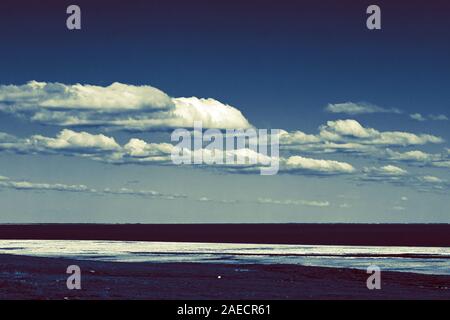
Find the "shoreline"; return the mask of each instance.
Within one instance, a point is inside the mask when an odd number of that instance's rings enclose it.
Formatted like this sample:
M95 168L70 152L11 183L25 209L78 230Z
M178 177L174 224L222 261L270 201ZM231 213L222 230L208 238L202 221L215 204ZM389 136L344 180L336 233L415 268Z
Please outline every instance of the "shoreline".
M296 265L269 265L197 263L160 263L108 262L59 258L50 258L0 254L0 300L14 300L31 299L35 300L94 299L106 300L115 299L184 300L283 300L316 299L334 300L347 299L450 299L450 276L442 275L431 275L386 271L381 273L381 290L367 290L366 281L369 276L364 270L317 267L308 267ZM68 266L74 264L81 267L81 290L68 290L66 286L67 277L66 270Z

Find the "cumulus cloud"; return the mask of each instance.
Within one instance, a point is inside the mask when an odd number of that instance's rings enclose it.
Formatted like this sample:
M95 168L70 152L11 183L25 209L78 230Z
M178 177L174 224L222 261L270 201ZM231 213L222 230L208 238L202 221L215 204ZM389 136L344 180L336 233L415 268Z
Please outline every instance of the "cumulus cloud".
M439 153L433 154L428 153L418 150L413 150L404 152L396 151L387 148L383 154L384 158L393 161L400 162L404 162L410 164L414 164L420 166L438 167L445 168L450 168L450 162L448 154L443 153L437 154Z
M282 164L283 171L296 171L308 173L319 174L349 174L355 172L355 168L350 164L333 160L328 160L307 158L300 156L292 156L286 159L283 159Z
M148 143L139 139L130 139L129 142L122 146L117 143L114 138L106 136L102 134L92 134L85 132L77 132L67 129L63 129L55 138L38 135L34 135L29 138L21 138L10 136L7 141L0 141L0 150L23 154L58 154L70 156L78 156L104 162L117 164L124 163L157 162L169 162L171 153L173 146L167 143Z
M406 169L391 165L380 167L365 167L362 171L362 175L356 177L357 180L368 182L374 182L389 183L398 186L407 187L411 187L419 190L425 192L435 191L440 192L447 192L450 186L448 182L438 177L428 175L424 176L410 174ZM401 201L407 201L408 197L402 197Z
M372 104L366 103L362 103L344 102L346 103L328 104L325 109L327 112L334 113L341 113L351 115L367 114L376 113L401 113L401 111L397 109L388 109L377 106Z
M24 85L0 85L0 111L13 114L34 122L51 125L68 127L73 126L92 126L137 131L177 128L181 127L192 128L195 121L201 121L204 128L232 129L237 128L248 128L252 126L238 109L213 99L202 99L194 97L186 98L176 98L170 97L159 89L149 86L140 86L118 83L114 83L107 87L83 84L68 85L60 83L51 83L31 81Z
M56 138L50 138L39 135L35 135L30 138L29 143L35 147L56 150L73 150L82 151L87 153L99 151L108 151L117 150L121 147L117 143L114 138L108 137L102 134L92 134L85 132L76 132L68 129L64 129L58 134Z
M353 119L330 121L319 127L319 133L314 135L304 133L300 131L289 132L283 131L280 134L280 143L283 147L287 148L300 145L299 150L339 150L368 151L373 150L378 147L395 146L403 147L408 146L443 143L445 140L440 137L428 134L416 134L408 132L396 131L381 131L371 128L365 127L357 121Z
M443 143L444 139L440 137L428 134L417 134L408 132L396 131L380 131L373 128L363 126L358 121L351 119L330 121L325 124L320 126L318 134L310 134L299 131L288 132L286 131L281 131L279 137L280 145L282 151L286 151L291 153L295 152L318 153L322 154L327 153L345 153L361 155L368 155L380 159L384 157L387 160L395 157L399 158L400 154L394 155L394 152L387 152L388 148L399 148L429 144L436 144ZM404 156L415 156L412 153Z
M450 160L446 161L433 162L433 166L437 167L446 168L450 168Z
M73 85L67 85L60 83L49 83L43 82L31 81L24 85L4 85L0 86L0 101L13 110L33 110L37 107L47 110L90 110L108 113L112 113L126 109L130 111L145 109L155 110L164 109L172 105L171 98L161 91L151 86L137 86L122 84L116 82L107 87L77 84Z
M442 157L438 154L429 154L419 150L414 150L403 152L396 151L389 149L386 150L386 151L388 158L392 160L402 161L421 162L429 162L437 160L438 160Z
M316 159L299 156L283 157L269 156L248 148L243 148L231 150L223 150L203 148L194 150L186 149L181 149L169 143L149 143L141 139L133 138L123 145L119 145L112 137L108 137L102 134L90 134L86 132L76 132L65 128L54 138L35 135L28 138L20 138L8 136L8 142L0 142L0 150L24 154L60 154L70 156L77 156L107 163L116 164L140 164L175 165L172 160L172 155L182 150L183 156L192 160L187 165L193 164L198 167L209 167L236 173L253 173L260 172L263 167L268 168L278 163L280 172L295 174L324 175L349 174L356 171L351 164L334 160ZM214 162L219 158L224 159L223 163ZM201 159L200 163L196 165L194 159ZM230 158L234 161L226 162Z
M379 167L363 167L362 174L357 177L358 180L368 182L374 182L389 183L401 186L410 184L411 178L407 170L396 166L390 165Z
M19 138L5 134L0 134L0 150L23 154L57 154L81 157L112 164L173 165L172 156L176 147L169 143L152 143L136 138L132 138L121 146L114 138L99 134L93 134L65 129L54 137L47 137L40 135L34 135L28 138ZM297 155L272 157L248 148L244 148L228 151L201 148L196 150L183 150L184 155L191 159L201 159L203 163L193 166L200 167L208 167L235 173L258 173L264 167L279 163L279 172L291 174L318 175L330 175L355 174L356 170L350 163L326 159L320 159ZM282 132L280 142L285 143L290 143L290 146L307 146L311 151L315 145L315 151L325 153L329 150L333 152L339 151L358 150L362 152L374 152L371 145L365 146L359 143L339 142L323 142L321 135L304 135L297 132L292 135L286 132ZM382 157L396 162L419 163L436 167L450 167L448 152L441 154L428 154L417 150L401 152L388 149L382 153ZM340 135L349 134L355 136L361 136L367 139L371 136L359 131L365 128L357 126L349 130L339 125L334 127ZM246 162L225 162L228 157L235 159L244 159ZM216 158L225 159L224 163L215 163ZM368 133L374 133L370 129Z
M422 176L424 177L419 177L419 179L425 182L432 183L437 183L439 184L444 183L444 180L441 179L437 177L433 176Z
M312 144L319 143L321 142L321 138L315 135L311 134L307 134L301 131L297 131L289 132L282 130L279 135L279 139L281 144L286 145L299 145Z
M141 139L131 138L128 143L124 145L121 152L116 153L109 159L113 162L119 162L152 163L166 163L170 162L171 158L170 156L174 147L172 144L166 143L148 143Z
M351 119L346 120L328 121L327 124L320 127L320 136L331 141L339 141L349 139L357 139L359 143L372 145L395 146L400 146L423 145L429 143L435 144L445 142L442 138L433 135L425 134L417 134L399 131L387 131L381 132L372 128L363 127L358 121Z
M386 165L388 166L378 167L367 167L363 169L363 172L372 177L393 177L404 176L408 174L409 173L405 170L396 166L390 165Z

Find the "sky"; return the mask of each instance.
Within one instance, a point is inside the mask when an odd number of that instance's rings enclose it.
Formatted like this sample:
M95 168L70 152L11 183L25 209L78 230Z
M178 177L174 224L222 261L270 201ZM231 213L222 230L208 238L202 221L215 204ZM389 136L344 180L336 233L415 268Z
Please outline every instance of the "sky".
M192 223L299 222L450 223L450 110L450 5L445 1L288 1L173 1L7 1L0 2L0 223L70 222L129 223ZM256 170L211 165L181 166L171 162L171 132L181 128L191 129L194 121L201 121L206 129L280 129L280 169L277 175L263 176ZM81 30L68 30L66 8L75 3L81 8ZM375 3L381 8L381 30L368 30L366 8Z

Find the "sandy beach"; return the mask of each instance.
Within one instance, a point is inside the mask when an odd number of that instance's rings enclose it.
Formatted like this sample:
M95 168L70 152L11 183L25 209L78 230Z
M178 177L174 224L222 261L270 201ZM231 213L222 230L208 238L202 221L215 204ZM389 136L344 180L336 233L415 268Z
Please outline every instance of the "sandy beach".
M74 299L249 299L416 299L450 299L450 276L419 275L411 273L382 272L382 290L367 290L366 285L367 275L365 271L347 269L307 267L292 265L242 265L194 263L136 263L83 261L66 259L33 257L10 255L0 255L0 299L49 299L53 300ZM80 266L82 273L81 290L68 290L66 286L66 268L73 264Z

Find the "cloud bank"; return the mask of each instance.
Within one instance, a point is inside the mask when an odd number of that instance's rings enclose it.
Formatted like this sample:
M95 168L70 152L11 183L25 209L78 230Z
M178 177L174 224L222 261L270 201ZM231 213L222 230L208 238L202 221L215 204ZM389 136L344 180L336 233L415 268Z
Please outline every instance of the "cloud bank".
M30 121L42 124L66 127L89 126L132 131L142 131L161 130L177 128L192 128L194 121L202 121L203 127L223 129L248 128L252 126L238 109L213 99L205 99L193 97L187 98L173 98L155 87L123 84L117 82L105 87L85 84L68 85L60 83L51 83L31 81L23 85L0 85L0 111L12 114Z

